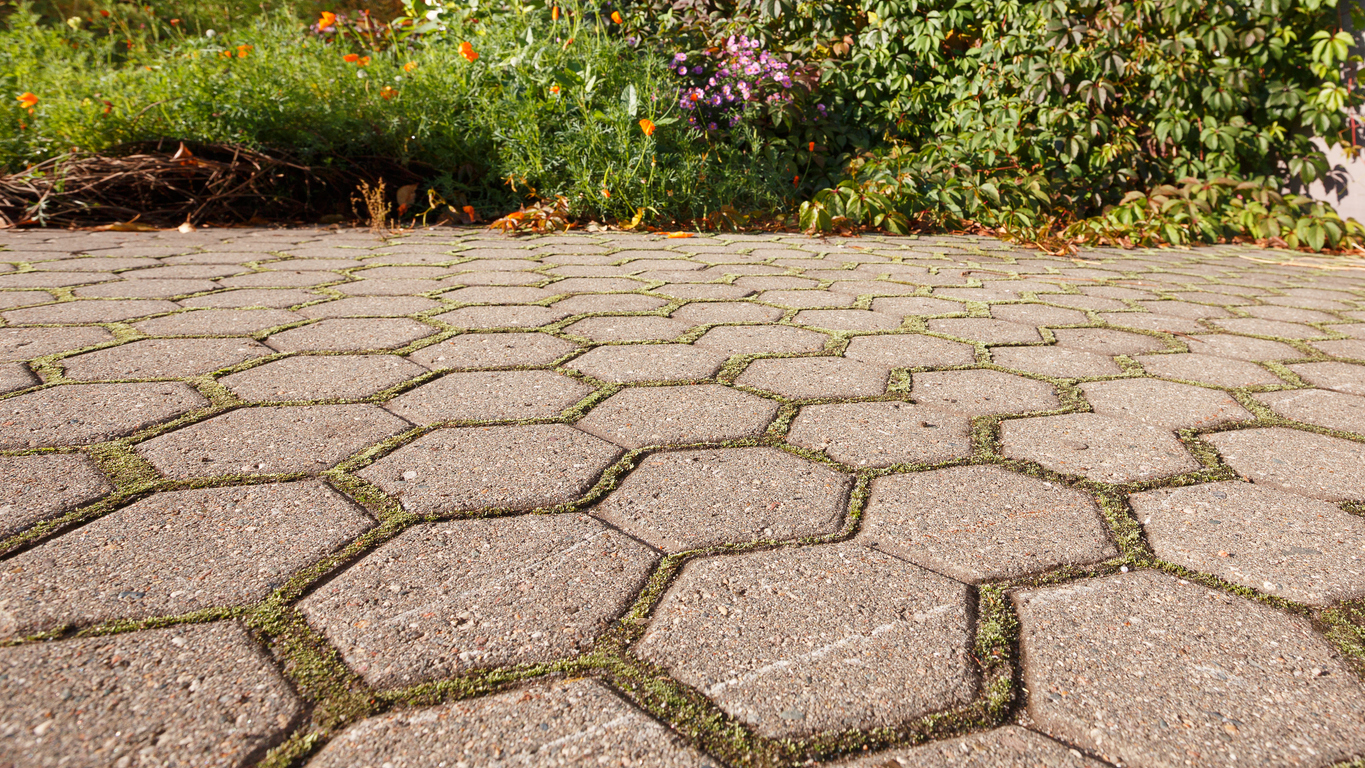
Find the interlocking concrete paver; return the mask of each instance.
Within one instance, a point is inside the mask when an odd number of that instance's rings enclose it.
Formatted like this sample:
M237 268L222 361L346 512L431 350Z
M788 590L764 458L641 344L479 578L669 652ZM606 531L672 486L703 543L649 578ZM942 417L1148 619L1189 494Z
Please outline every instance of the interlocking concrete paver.
M1361 365L1332 361L1307 363L1288 366L1292 371L1311 384L1321 388L1356 395L1365 395L1365 365Z
M1006 725L990 731L904 749L892 750L837 764L841 768L1105 768L1103 764L1040 734L1014 725Z
M1312 346L1328 354L1336 357L1359 360L1365 360L1365 339L1352 338L1339 340L1312 342Z
M1136 356L1134 360L1149 374L1165 378L1199 382L1224 387L1278 386L1286 383L1269 371L1253 362L1204 354L1178 353Z
M0 637L29 634L67 624L88 625L107 620L187 613L208 608L238 606L259 600L287 581L294 572L325 557L373 524L353 502L314 480L295 483L174 491L150 496L10 558L0 578Z
M1058 346L1024 346L1020 347L991 347L991 355L993 362L1000 366L1030 373L1061 378L1077 378L1119 375L1124 372L1110 357L1092 352L1070 349Z
M1133 355L1151 352L1162 349L1167 346L1162 340L1151 336L1125 331L1103 328L1064 328L1053 331L1058 346L1105 355Z
M372 319L327 319L272 335L266 339L266 345L280 351L358 351L395 349L435 333L435 328L408 318L376 318Z
M1232 481L1148 491L1128 497L1158 557L1196 571L1210 573L1246 587L1304 603L1319 604L1365 595L1365 519L1345 512L1333 504L1253 484Z
M965 586L852 542L701 559L688 563L661 602L635 652L710 697L719 707L766 737L779 737L846 728L894 727L923 714L965 703L975 695L977 684L967 652L969 626Z
M38 454L34 455L0 457L0 538L17 533L39 522L52 518L97 499L112 491L113 487L88 457L77 454Z
M1122 379L1110 381L1084 383L1080 387L1096 413L1176 429L1204 428L1230 422L1251 420L1253 416L1227 393L1218 390L1171 382L1147 379Z
M432 299L415 296L397 296L395 297L349 297L301 308L298 312L299 316L316 319L362 317L396 317L415 314L440 307L441 303Z
M79 298L136 299L164 299L216 290L223 287L214 281L199 279L149 279L132 280L132 279L88 285L76 288L72 293Z
M176 302L183 306L193 308L246 308L250 307L285 308L326 299L326 296L296 289L237 289L200 296L191 297Z
M39 380L32 372L28 366L22 363L1 363L0 368L0 394L4 394L39 384Z
M444 513L490 508L527 509L570 502L582 496L622 453L621 447L562 424L455 428L436 430L401 448L357 474L398 498L406 510L422 513Z
M1257 394L1255 398L1269 406L1281 416L1306 423L1354 433L1365 437L1365 397L1315 389L1307 389Z
M85 324L119 322L154 314L164 313L179 310L180 306L172 302L161 300L136 300L90 300L60 303L3 312L3 317L7 323L15 325L68 324Z
M1005 420L1001 426L1003 450L1007 457L1034 461L1057 472L1080 475L1092 480L1115 483L1143 481L1194 471L1201 467L1170 430L1156 425L1091 413L1081 413L1045 417Z
M99 327L72 327L68 328L0 328L0 362L9 362L29 360L49 355L80 349L111 341L115 338L110 331Z
M1190 352L1195 353L1257 362L1304 358L1306 354L1291 346L1282 342L1239 336L1220 334L1207 334L1195 336L1180 336L1179 340L1186 343Z
M436 319L456 327L476 329L513 328L534 328L547 325L570 316L570 311L538 306L469 306L435 316Z
M886 388L889 371L883 367L839 357L797 357L754 360L734 382L739 385L767 391L784 397L796 399L864 397L882 394Z
M569 362L566 366L604 381L620 383L652 381L686 381L711 378L719 371L727 358L726 354L705 348L682 344L602 345Z
M1084 312L1072 309L1066 309L1035 304L1004 304L992 306L989 313L996 319L1021 324L1035 326L1083 325L1090 322Z
M885 368L923 367L934 367L972 364L975 360L974 348L967 344L919 334L890 334L882 335L859 336L851 339L844 353L845 357Z
M852 306L857 300L856 296L819 290L770 290L755 296L754 300L783 307L799 309L811 308L842 307Z
M798 325L837 331L880 331L897 329L901 324L901 319L895 316L866 310L850 309L806 309L797 313L792 321Z
M913 374L911 396L916 403L934 405L973 416L1041 411L1061 408L1061 403L1053 386L1045 382L991 370L963 370L959 371L935 371Z
M217 339L202 338L198 339L147 339L64 358L61 362L66 377L74 381L92 381L126 379L151 379L182 378L205 374L253 359L271 355L274 351L253 340L244 338L227 338Z
M503 305L532 304L558 295L553 291L534 287L513 287L479 286L461 288L440 294L443 300L465 304L490 304Z
M661 298L639 294L584 294L572 296L553 303L552 308L576 314L607 312L636 312L651 311L665 306L669 303Z
M629 388L609 397L576 424L580 429L629 448L639 448L651 445L675 445L733 440L759 436L776 415L779 405L774 401L719 385L698 385Z
M1318 339L1331 336L1320 329L1298 323L1276 320L1249 318L1235 318L1231 319L1218 319L1211 321L1212 325L1234 333L1292 339Z
M201 766L208 768L235 768L253 760L282 738L305 709L290 687L241 626L232 621L0 648L0 700L7 702L0 715L0 761L15 766L71 766L75 768L134 765Z
M653 341L669 341L681 336L693 327L693 323L669 317L645 316L613 316L611 317L592 317L577 321L564 329L565 333L598 342Z
M1028 711L1039 729L1119 765L1327 765L1365 752L1365 690L1306 621L1245 600L1148 570L1020 593L1015 598L1020 614L1024 685L1029 689Z
M52 301L54 297L49 293L38 291L6 291L0 293L0 308L7 309L22 307L45 303Z
M279 309L229 310L207 310L183 312L133 323L134 328L150 336L222 336L255 334L280 326L297 323L308 319L305 314Z
M183 479L224 475L256 475L286 473L312 473L324 471L359 450L405 431L410 424L372 404L281 406L241 408L162 435L137 445L135 450L166 476Z
M591 514L668 553L718 545L785 540L831 534L839 530L851 485L849 478L822 465L771 447L756 447L657 453L646 458Z
M1260 484L1330 501L1355 500L1365 499L1365 442L1359 442L1292 429L1272 427L1217 433L1205 437L1222 455L1225 462L1240 474Z
M782 325L763 326L720 326L710 329L695 342L697 346L714 349L733 355L746 354L793 354L818 352L824 349L831 337L817 331Z
M515 333L465 333L419 349L409 358L433 370L494 368L547 365L578 348L572 342L542 333Z
M14 449L85 445L131 434L143 428L164 422L208 405L207 399L186 384L177 382L157 382L153 383L71 384L30 392L0 401L0 449Z
M780 308L745 302L695 302L685 305L672 313L672 317L686 322L692 325L705 325L727 323L763 323L776 321L782 317L784 313Z
M974 341L986 344L1019 344L1035 343L1043 341L1036 327L1000 320L981 318L945 318L928 320L928 327L930 331L970 341Z
M871 402L867 403L842 403L804 406L793 421L787 436L788 442L807 449L821 451L834 460L858 467L886 467L898 464L935 463L968 456L971 451L969 418L963 414L938 407L897 402Z
M297 356L275 361L223 377L218 381L246 402L280 401L300 401L365 398L427 372L425 368L400 357L391 355L326 355L322 356Z
M592 386L555 372L533 371L461 372L450 373L397 397L386 406L392 412L413 423L424 425L449 421L479 421L512 420L555 417L593 391Z
M1095 562L1118 553L1109 539L1097 505L1091 495L992 466L968 466L875 478L858 541L900 556L926 568L969 582L1021 576L1064 565Z
M658 558L658 553L584 515L526 515L508 519L475 519L421 525L404 531L299 603L302 613L339 648L343 657L372 685L387 687L430 681L475 668L551 661L583 650L634 600Z
M543 683L491 697L453 702L441 706L382 715L362 721L342 732L308 764L310 768L349 768L359 763L396 768L425 765L438 756L455 765L561 765L591 763L649 768L719 768L715 762L683 743L677 736L594 681L580 679Z
M902 317L915 316L929 316L953 314L965 312L966 306L960 303L937 298L917 297L885 297L874 299L872 303L873 310L881 313L894 315Z

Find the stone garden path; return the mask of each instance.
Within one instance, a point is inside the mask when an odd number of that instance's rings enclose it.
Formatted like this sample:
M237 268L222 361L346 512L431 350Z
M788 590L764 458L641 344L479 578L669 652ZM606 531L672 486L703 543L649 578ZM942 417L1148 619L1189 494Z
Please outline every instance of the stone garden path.
M311 230L204 230L192 234L0 232L0 682L0 766L667 766L832 764L866 766L1327 766L1365 757L1365 263L1232 247L1138 252L1095 250L1060 259L977 238L690 237L590 234L520 239L449 228L390 237Z

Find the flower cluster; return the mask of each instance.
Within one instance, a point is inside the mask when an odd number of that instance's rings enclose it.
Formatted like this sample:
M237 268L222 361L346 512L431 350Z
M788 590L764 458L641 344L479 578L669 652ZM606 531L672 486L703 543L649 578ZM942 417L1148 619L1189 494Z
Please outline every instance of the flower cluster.
M744 36L731 36L723 45L692 57L684 53L675 54L671 67L684 82L680 87L680 107L689 112L689 123L700 130L710 132L737 125L747 111L764 105L778 110L793 102L791 65L766 50L760 50L760 42Z

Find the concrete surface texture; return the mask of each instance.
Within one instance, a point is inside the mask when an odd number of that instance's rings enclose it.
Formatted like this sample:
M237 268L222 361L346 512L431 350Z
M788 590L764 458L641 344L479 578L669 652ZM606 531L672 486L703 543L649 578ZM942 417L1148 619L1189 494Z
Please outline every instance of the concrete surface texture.
M1062 258L984 238L572 233L514 239L468 228L386 233L306 229L206 229L191 233L0 232L0 766L845 766L1355 766L1365 754L1365 261L1234 247L1154 251L1088 250Z

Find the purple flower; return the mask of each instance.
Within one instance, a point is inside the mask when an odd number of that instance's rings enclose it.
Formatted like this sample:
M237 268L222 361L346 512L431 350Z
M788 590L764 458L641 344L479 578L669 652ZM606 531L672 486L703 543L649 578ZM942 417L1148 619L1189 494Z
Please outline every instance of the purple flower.
M702 66L698 65L692 68L692 75L699 75L703 74L704 70Z
M718 126L715 122L710 122L707 127L708 131L716 131Z
M688 71L687 67L683 66L679 66L677 70L677 75L686 75Z
M684 53L677 53L673 58L673 63L678 64L683 62L687 60L687 55Z

